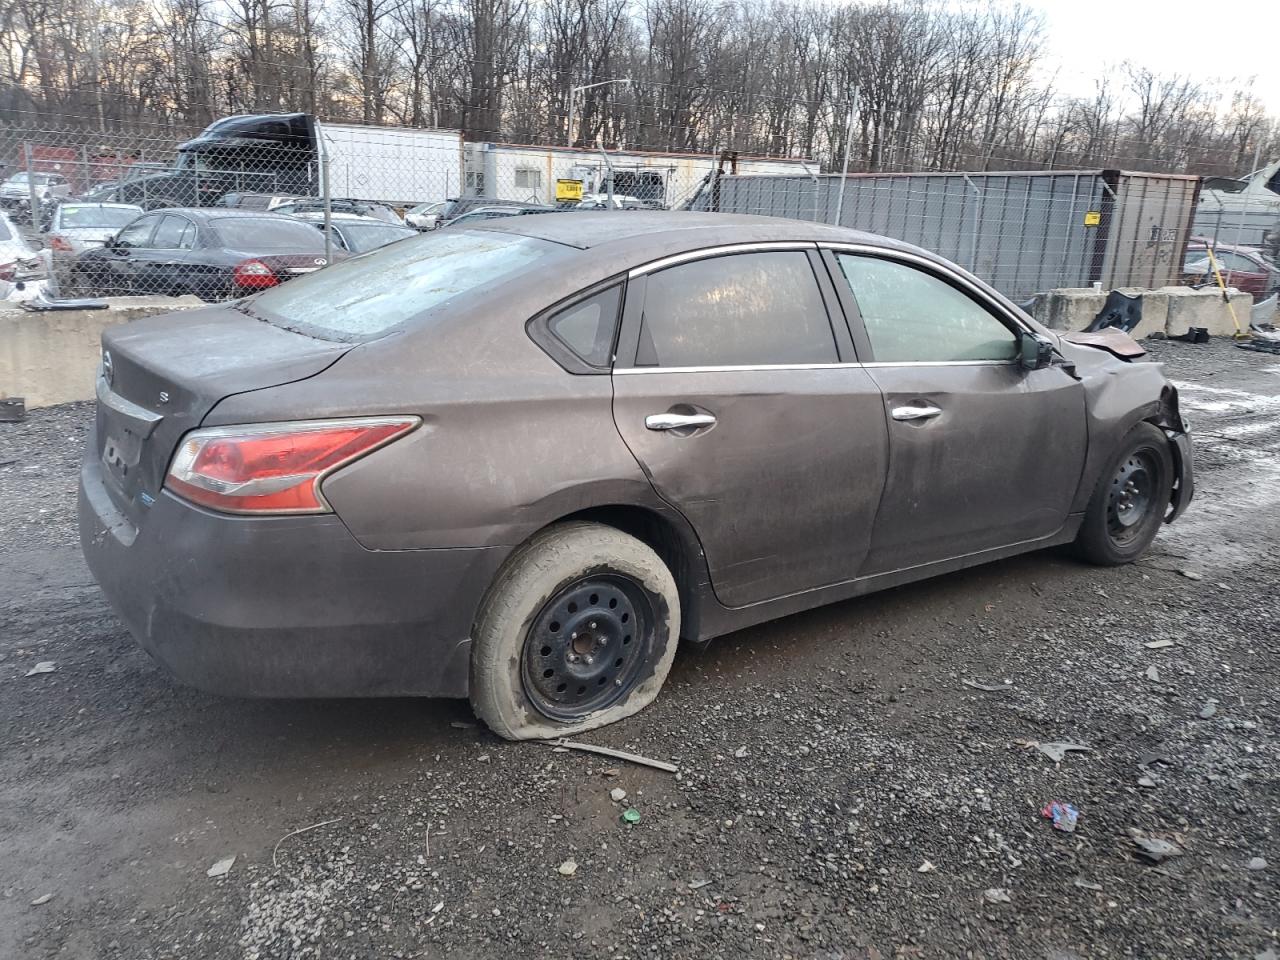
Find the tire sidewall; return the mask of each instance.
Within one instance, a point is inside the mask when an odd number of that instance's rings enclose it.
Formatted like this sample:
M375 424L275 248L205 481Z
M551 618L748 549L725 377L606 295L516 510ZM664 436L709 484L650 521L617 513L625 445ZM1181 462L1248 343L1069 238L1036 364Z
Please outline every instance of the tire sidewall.
M1168 439L1158 427L1145 421L1135 425L1125 435L1116 453L1111 459L1101 477L1086 515L1082 541L1087 557L1095 562L1117 565L1132 562L1147 549L1162 525L1172 489L1174 467ZM1107 513L1111 485L1121 464L1132 455L1143 450L1152 452L1160 474L1153 487L1151 510L1141 523L1141 532L1126 544L1117 544L1109 534Z
M482 606L473 635L471 694L476 711L495 732L509 739L541 739L559 737L594 729L633 715L655 699L674 661L680 626L679 594L669 570L653 550L633 537L600 524L574 523L551 528L522 547L500 571ZM628 694L609 707L573 721L553 720L537 710L526 694L521 667L529 631L547 603L564 588L581 579L603 573L631 578L645 593L652 607L653 629L647 660Z

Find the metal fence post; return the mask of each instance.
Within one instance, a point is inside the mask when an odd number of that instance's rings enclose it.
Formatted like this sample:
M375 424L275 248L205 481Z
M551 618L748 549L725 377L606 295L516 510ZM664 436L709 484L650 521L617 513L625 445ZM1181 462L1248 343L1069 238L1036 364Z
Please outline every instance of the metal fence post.
M320 150L319 160L320 166L324 218L323 223L325 247L325 257L327 265L332 263L331 202L329 175L329 158L324 136L321 132L317 137Z
M1252 197L1251 193L1246 189L1244 200L1242 204L1234 242L1234 247L1238 250L1240 245L1245 224ZM1255 145L1254 161L1252 167L1253 172L1258 170L1260 160L1261 140ZM1229 266L1224 283L1229 287L1232 279L1233 270Z
M842 170L836 201L834 220L835 226L842 226L841 221L844 195L847 182L847 177L849 164L855 105L857 100L857 89L855 88L849 106L846 129Z
M966 172L963 176L965 181L975 193L977 198L974 203L974 211L969 269L976 274L978 270L978 246L981 211L981 203L984 195Z
M27 175L29 209L32 227L37 233L40 228L40 207L38 191L34 180L33 159L33 148L29 141L24 143L25 162Z

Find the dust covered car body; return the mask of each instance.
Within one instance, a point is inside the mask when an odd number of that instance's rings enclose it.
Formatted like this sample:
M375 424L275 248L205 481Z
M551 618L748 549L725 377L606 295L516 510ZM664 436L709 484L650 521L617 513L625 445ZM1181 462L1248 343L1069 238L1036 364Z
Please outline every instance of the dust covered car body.
M216 692L271 696L466 695L497 733L520 739L586 729L634 713L656 696L681 637L695 642L807 608L1031 550L1074 541L1085 558L1110 565L1134 559L1192 497L1190 447L1173 388L1131 339L1115 333L1077 344L1044 329L983 283L937 257L894 241L808 222L690 213L604 212L517 217L424 234L230 305L131 323L105 331L96 429L82 467L80 513L83 550L105 593L142 644L178 677Z

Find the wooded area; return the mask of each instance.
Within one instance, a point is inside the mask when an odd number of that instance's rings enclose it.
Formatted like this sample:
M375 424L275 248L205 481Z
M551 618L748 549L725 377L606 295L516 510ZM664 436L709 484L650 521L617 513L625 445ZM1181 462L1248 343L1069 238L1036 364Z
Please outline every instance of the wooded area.
M565 143L572 87L623 79L575 94L573 140L622 148L707 152L730 148L755 155L815 157L830 168L843 155L850 104L856 100L850 140L851 170L889 170L1127 168L1207 174L1244 174L1259 143L1265 155L1280 151L1280 125L1247 90L1183 75L1161 76L1130 62L1097 79L1092 98L1065 97L1047 74L1045 28L1037 13L1023 6L958 9L914 0L839 6L792 0L71 0L10 0L1 11L0 126L111 131L155 129L155 136L198 130L217 117L233 113L304 110L330 120L459 128L471 139L534 143Z

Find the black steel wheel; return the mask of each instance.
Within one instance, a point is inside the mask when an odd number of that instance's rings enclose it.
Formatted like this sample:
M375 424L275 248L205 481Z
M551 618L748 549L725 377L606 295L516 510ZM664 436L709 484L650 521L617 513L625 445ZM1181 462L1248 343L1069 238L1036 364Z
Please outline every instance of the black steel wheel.
M521 670L525 694L540 713L554 720L574 720L614 705L631 691L652 649L653 605L643 587L630 578L612 575L586 577L564 587L544 607L526 636Z
M1173 480L1173 462L1169 438L1154 424L1142 422L1131 428L1119 443L1117 451L1102 472L1089 503L1076 540L1076 550L1082 558L1099 565L1117 565L1133 561L1145 551L1158 532L1170 502Z
M585 521L568 521L548 527L517 548L500 569L481 604L472 635L470 698L478 716L496 733L508 739L555 738L596 728L636 714L655 699L673 662L680 631L680 595L670 570L650 545L613 527Z

